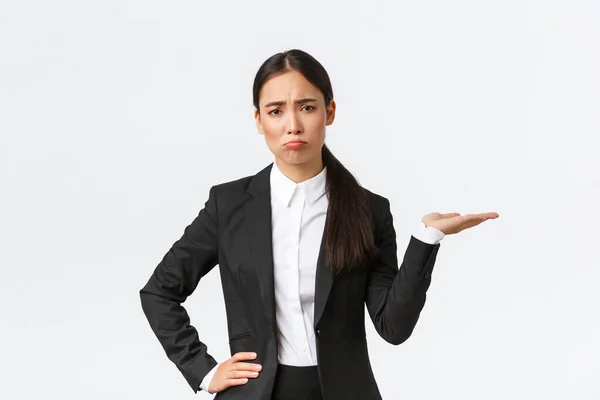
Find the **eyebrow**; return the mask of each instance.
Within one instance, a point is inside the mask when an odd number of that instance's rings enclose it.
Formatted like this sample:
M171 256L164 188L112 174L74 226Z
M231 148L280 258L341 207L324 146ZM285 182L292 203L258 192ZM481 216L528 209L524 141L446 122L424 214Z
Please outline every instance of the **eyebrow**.
M295 100L296 105L297 104L301 104L313 102L317 102L319 100L312 98L303 98L301 99ZM280 106L285 104L285 101L275 101L265 104L264 107Z

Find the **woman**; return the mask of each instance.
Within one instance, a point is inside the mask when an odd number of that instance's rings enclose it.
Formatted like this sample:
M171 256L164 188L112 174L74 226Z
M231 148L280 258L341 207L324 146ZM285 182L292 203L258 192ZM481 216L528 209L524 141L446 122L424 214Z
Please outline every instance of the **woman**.
M268 58L257 72L253 89L256 125L276 160L257 174L212 187L204 207L159 264L140 294L145 315L171 361L175 363L194 391L206 390L220 399L263 399L286 400L309 399L381 399L370 365L365 334L364 303L379 336L397 346L411 335L424 304L441 238L499 216L495 213L469 215L432 213L423 217L421 227L410 239L402 264L398 266L396 238L388 200L361 187L350 173L332 154L324 144L326 127L334 122L336 107L328 74L319 62L303 51L291 50ZM207 352L181 303L194 291L200 279L219 263L227 316L231 359L219 363Z

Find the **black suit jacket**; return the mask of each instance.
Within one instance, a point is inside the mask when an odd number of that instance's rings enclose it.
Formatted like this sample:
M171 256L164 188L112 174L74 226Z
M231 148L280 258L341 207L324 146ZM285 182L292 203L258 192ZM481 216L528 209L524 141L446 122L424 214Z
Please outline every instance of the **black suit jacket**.
M243 351L257 352L258 358L252 361L263 365L260 376L244 385L229 388L214 397L223 400L270 400L277 367L277 329L275 311L273 267L271 235L270 165L256 175L212 187L204 207L166 254L140 292L143 311L170 360L176 365L194 391L198 391L202 379L217 363L200 340L182 303L193 293L200 279L215 266L219 265L228 323L229 343L231 354ZM335 278L325 264L324 236L317 263L314 320L321 387L325 400L382 399L370 365L365 332L365 305L376 330L383 339L394 345L402 343L411 335L425 302L439 245L426 244L411 236L400 270L398 266L396 238L389 201L367 190L373 214L375 241L380 250L379 259L363 272L347 273Z

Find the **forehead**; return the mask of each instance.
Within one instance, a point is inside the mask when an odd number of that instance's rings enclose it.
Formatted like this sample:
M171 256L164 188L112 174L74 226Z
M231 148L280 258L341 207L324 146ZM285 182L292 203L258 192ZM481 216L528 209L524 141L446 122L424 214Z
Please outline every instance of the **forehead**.
M289 71L269 79L263 86L260 93L260 103L264 104L273 101L286 101L289 99L313 97L317 99L324 100L320 90L306 79L303 75L296 71Z

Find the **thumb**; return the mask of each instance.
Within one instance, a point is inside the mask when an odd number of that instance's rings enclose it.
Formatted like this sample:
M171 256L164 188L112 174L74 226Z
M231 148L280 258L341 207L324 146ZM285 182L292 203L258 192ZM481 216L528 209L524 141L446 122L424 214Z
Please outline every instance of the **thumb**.
M441 214L441 219L446 219L456 217L462 215L459 213L447 213L445 214Z

